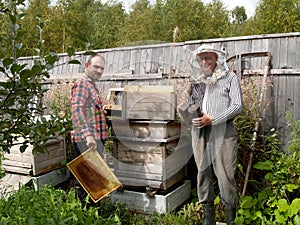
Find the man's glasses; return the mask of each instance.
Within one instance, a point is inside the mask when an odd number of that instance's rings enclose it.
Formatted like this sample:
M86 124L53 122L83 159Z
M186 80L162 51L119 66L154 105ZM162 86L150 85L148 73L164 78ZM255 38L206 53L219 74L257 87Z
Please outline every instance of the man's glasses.
M210 56L201 56L203 57L197 56L196 60L197 62L201 62L205 60L206 61L210 61L214 60L214 57Z

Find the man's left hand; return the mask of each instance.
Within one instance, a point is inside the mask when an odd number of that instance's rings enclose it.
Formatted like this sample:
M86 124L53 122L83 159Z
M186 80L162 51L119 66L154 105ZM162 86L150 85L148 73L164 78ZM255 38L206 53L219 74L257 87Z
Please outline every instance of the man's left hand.
M206 113L202 112L203 114L203 116L198 118L194 118L192 121L193 125L198 128L203 128L207 126L211 125L213 118L212 116Z

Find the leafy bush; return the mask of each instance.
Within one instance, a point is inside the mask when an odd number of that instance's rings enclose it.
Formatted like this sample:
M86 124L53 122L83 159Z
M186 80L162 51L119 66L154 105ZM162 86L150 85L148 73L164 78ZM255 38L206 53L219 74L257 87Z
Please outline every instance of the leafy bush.
M46 119L43 115L44 108L42 102L46 89L43 88L43 82L50 77L49 71L55 67L59 58L58 54L51 52L45 54L43 50L43 38L42 33L43 23L36 27L40 38L35 49L34 49L38 56L32 57L33 65L18 63L18 59L22 50L23 44L19 42L20 38L24 33L21 28L21 21L25 15L21 13L18 7L26 1L21 0L17 1L9 1L1 3L1 7L3 15L8 17L10 25L10 35L4 38L9 43L10 49L2 48L0 54L1 58L0 67L0 72L2 79L0 83L0 140L1 142L0 151L4 152L8 152L13 145L20 144L20 151L24 152L29 144L33 144L33 153L44 150L43 145L58 132L62 133L66 132L64 128L64 119L60 117L53 117ZM70 60L65 64L78 64L78 60L71 60L75 50L71 47L67 50Z
M242 224L291 224L300 225L300 172L299 168L300 162L300 149L299 145L300 135L300 121L293 121L290 115L288 115L290 122L290 127L292 128L290 144L286 152L276 150L269 152L269 159L261 162L257 162L254 166L255 169L262 171L267 171L265 178L265 185L264 189L253 196L245 196L241 198L241 204L238 212L237 223Z
M0 199L0 225L25 225L32 224L75 225L80 224L84 225L89 224L98 225L109 225L114 224L123 225L129 224L140 225L159 224L164 225L171 224L175 225L188 224L197 224L199 218L197 216L193 218L185 214L185 216L179 213L173 212L165 214L144 215L131 212L123 205L116 203L111 203L108 197L95 204L90 202L89 197L81 201L76 197L75 189L71 189L67 194L64 190L48 186L44 186L36 192L32 188L23 186L6 200L4 199Z

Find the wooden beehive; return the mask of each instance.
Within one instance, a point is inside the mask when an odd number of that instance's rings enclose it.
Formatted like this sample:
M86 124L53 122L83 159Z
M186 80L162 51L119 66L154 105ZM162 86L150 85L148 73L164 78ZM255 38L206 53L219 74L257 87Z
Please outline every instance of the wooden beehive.
M112 129L112 136L118 137L145 138L150 140L153 139L164 139L172 137L179 137L181 130L181 126L180 122L176 121L159 121L147 120L149 121L141 120L127 120L115 119L110 121Z
M122 100L122 119L149 120L175 120L176 114L177 98L176 100L175 86L125 86L123 95Z
M157 143L154 141L132 140L129 138L119 138L114 141L114 154L115 158L114 163L114 172L122 184L128 186L150 187L156 189L161 189L165 190L186 177L187 173L185 165L186 165L186 146L183 144L179 144L179 139L167 138L164 143L160 138Z
M145 193L132 191L128 190L124 190L124 192L113 192L110 197L112 202L118 202L126 205L128 209L136 212L148 214L159 213L167 213L175 209L183 203L190 197L191 185L191 181L185 181L184 183L173 190L165 194L157 194L152 197L150 197Z
M42 174L63 166L66 160L65 141L64 137L56 137L58 138L52 139L45 143L45 147L46 151L44 152L39 152L34 155L32 151L33 147L32 145L28 146L25 152L21 153L19 149L20 146L18 145L13 146L9 153L4 153L4 158L2 162L2 169L6 171L15 173L32 175L34 176Z

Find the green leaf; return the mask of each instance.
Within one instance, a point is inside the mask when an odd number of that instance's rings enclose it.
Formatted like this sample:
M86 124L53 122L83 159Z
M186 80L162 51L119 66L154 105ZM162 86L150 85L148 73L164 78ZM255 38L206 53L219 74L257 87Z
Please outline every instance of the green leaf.
M69 57L70 57L75 54L75 48L71 46L70 45L67 49L67 53Z
M45 59L47 63L48 64L53 65L55 62L59 60L59 57L57 53L53 53L53 52L49 54L45 57Z
M9 14L10 21L14 24L15 24L17 19L16 16L15 16L11 14Z
M237 217L235 221L236 224L244 224L244 220L243 217Z
M5 58L5 60L4 58L2 62L4 67L7 68L14 62L13 58Z
M294 224L295 225L300 225L300 216L298 215L296 215L293 220Z
M251 196L243 196L241 200L241 208L247 209L253 207L251 206L255 205L255 202Z
M260 170L272 170L273 168L273 163L271 161L267 160L263 162L258 162L252 166L255 167L253 168Z
M67 63L70 64L80 64L82 63L78 60L71 60Z
M255 213L256 217L261 218L262 218L262 212L260 211L256 211Z
M31 71L29 70L23 70L22 72L21 70L20 76L22 85L24 86L25 85L28 83L28 78L30 77L31 73Z
M286 221L285 217L282 215L277 211L275 211L275 215L276 221L280 223L281 225L281 223L285 223Z
M36 75L37 74L41 73L42 71L42 66L38 65L33 65L33 67L31 69L32 73Z
M286 199L279 199L277 203L278 209L279 211L284 212L288 210L289 208L289 206Z
M291 212L294 216L295 215L300 212L300 199L298 198L297 198L293 200L290 206L291 210Z
M20 151L21 153L25 152L25 151L28 146L29 145L23 144L24 145L20 146Z
M83 54L86 55L96 55L97 53L93 51L87 51Z
M294 190L299 189L299 186L295 184L287 184L283 186L290 192L293 192Z
M219 196L217 196L214 201L214 205L215 205L219 204L221 200Z
M297 198L293 200L291 204L291 206L296 208L299 209L300 212L300 198Z

